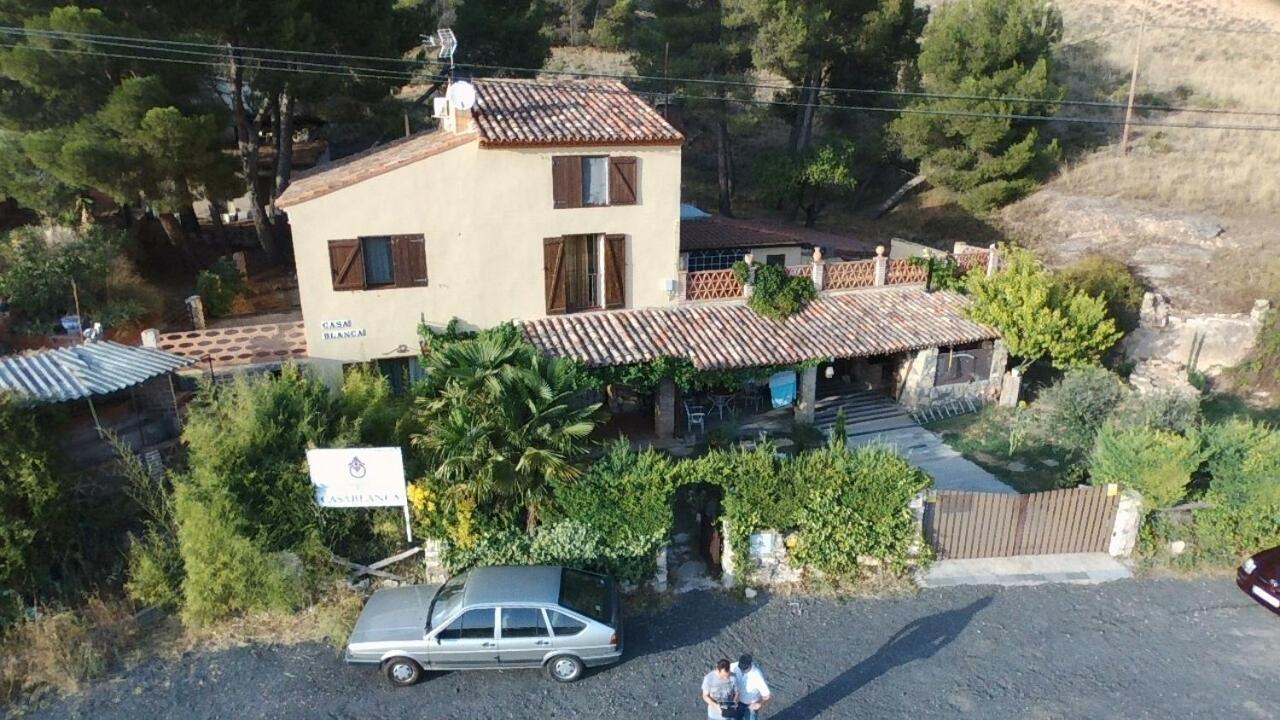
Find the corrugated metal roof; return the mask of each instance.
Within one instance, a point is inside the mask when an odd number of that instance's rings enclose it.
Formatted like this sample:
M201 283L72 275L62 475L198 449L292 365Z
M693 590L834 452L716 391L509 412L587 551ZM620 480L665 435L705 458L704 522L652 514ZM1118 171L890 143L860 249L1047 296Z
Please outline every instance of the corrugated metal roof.
M136 385L194 362L190 359L152 348L126 345L108 341L99 341L72 347L39 350L0 359L0 392L9 392L42 402L59 402L112 393Z
M701 303L667 308L600 312L556 316L520 323L525 337L545 353L576 358L591 366L633 364L665 356L688 359L699 369L725 369L800 362L821 358L862 357L996 339L995 330L968 319L962 311L968 299L949 291L926 292L922 286L899 286L826 294L809 303L803 311L778 322L761 316L741 301L712 304Z

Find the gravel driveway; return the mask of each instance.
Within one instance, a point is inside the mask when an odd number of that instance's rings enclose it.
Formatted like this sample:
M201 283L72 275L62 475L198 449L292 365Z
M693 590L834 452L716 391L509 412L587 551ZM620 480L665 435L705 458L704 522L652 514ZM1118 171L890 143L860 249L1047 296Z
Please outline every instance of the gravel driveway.
M692 593L679 597L673 606L629 622L627 659L622 665L597 671L574 685L557 685L535 670L436 675L413 689L392 690L374 669L347 667L320 645L254 647L194 655L179 663L152 662L95 685L84 694L31 712L35 718L412 718L474 720L498 718L705 718L697 699L699 679L715 658L753 651L770 679L776 698L768 719L837 718L1280 718L1280 619L1258 607L1224 578L1204 581L1142 580L1087 586L940 589L900 599L836 602L779 598L742 603L719 593Z

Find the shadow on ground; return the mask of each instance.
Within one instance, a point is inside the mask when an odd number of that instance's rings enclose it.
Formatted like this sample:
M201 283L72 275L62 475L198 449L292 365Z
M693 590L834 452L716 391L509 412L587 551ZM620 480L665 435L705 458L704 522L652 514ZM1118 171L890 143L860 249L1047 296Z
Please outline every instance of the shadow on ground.
M987 595L962 608L940 613L915 620L898 631L871 656L838 675L823 685L771 716L775 720L808 720L819 716L872 681L894 669L915 661L928 659L959 636L976 614L992 603L992 597Z
M725 628L729 628L756 611L767 602L767 594L746 602L735 601L720 592L707 590L689 592L678 595L670 606L651 612L638 614L626 619L626 650L623 663L643 658L648 655L666 652L697 645L717 637Z

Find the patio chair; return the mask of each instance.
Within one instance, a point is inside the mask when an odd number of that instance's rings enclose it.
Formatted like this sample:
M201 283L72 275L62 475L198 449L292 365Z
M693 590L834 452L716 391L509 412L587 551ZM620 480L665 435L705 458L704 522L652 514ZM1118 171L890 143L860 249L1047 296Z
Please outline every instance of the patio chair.
M691 404L687 401L683 403L686 413L686 427L689 432L693 432L695 427L704 434L706 433L705 422L707 413L704 406Z
M759 413L763 402L763 398L760 389L757 387L752 386L745 389L740 393L739 397L744 413L749 410L752 414Z

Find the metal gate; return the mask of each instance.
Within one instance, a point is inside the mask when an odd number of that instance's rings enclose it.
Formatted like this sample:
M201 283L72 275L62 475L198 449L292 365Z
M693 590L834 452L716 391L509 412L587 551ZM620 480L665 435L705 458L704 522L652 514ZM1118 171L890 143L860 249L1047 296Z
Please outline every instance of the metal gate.
M1021 495L974 492L942 491L929 500L925 509L925 527L927 537L939 559L959 559L1059 553L1108 552L1119 499L1118 487L1109 485L1104 487L1084 487Z

